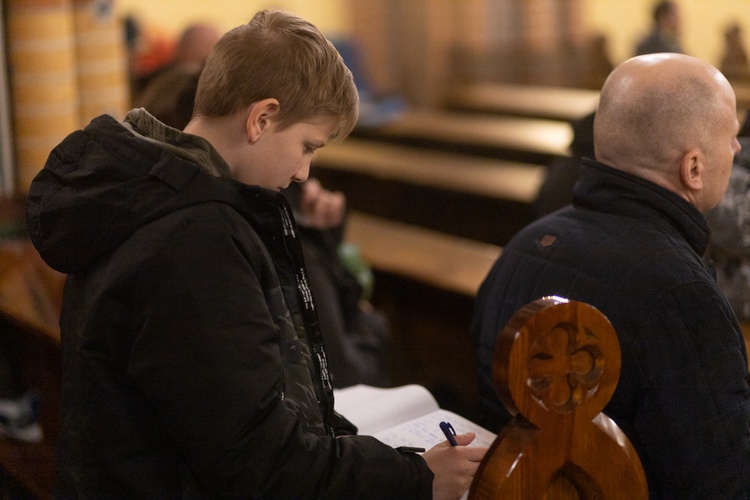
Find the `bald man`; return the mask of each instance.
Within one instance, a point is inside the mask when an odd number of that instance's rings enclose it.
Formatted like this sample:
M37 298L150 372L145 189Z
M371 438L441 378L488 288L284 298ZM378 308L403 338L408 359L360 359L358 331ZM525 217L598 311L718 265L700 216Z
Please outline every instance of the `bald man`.
M480 367L482 424L497 431L510 418L500 404L491 383L492 356L498 332L518 309L539 297L555 295L592 304L609 318L617 332L622 350L622 369L616 392L605 410L631 439L644 465L652 498L750 499L750 397L747 356L737 318L702 258L710 236L703 212L718 204L726 188L734 156L739 150L734 90L716 68L690 56L663 53L636 57L623 63L610 74L603 87L594 125L595 159L584 159L572 204L539 220L518 233L506 247L479 291L472 328Z

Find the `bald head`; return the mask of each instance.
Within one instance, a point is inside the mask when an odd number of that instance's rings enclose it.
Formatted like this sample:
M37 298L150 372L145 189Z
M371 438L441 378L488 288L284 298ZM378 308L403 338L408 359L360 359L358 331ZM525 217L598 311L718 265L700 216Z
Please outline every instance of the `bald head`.
M673 53L661 53L635 57L626 61L613 70L602 88L594 126L595 155L598 161L649 180L678 193L697 205L707 205L697 198L705 195L701 191L714 172L722 172L731 167L732 153L739 149L736 139L737 127L735 95L728 81L716 68L694 57ZM696 183L689 177L696 173L701 175Z
M610 74L602 89L594 127L596 157L599 161L633 173L644 170L655 171L667 171L687 150L704 147L711 138L711 129L726 116L726 109L735 107L734 94L729 84L722 74L712 66L694 57L671 53L639 56L625 61Z
M220 31L214 26L209 24L198 23L190 25L186 28L182 32L176 47L174 59L179 63L186 65L191 65L197 69L202 68L211 50L219 39L221 35Z

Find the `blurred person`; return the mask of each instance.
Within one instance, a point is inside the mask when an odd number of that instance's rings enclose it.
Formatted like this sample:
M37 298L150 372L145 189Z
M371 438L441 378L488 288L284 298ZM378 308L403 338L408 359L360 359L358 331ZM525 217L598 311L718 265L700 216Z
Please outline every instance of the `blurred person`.
M533 204L534 214L537 218L551 213L573 202L573 188L580 175L580 163L583 158L594 158L593 123L594 125L595 111L585 116L572 122L573 138L569 147L570 156L559 158L555 160L549 165L547 175L541 187Z
M214 25L203 23L194 23L185 28L180 35L170 61L152 72L142 76L136 81L132 90L134 107L143 107L156 116L163 116L169 113L178 113L176 117L168 119L174 123L181 122L187 123L192 114L192 96L194 96L198 78L208 55L222 33Z
M745 45L742 28L739 23L733 22L726 29L724 33L724 49L721 60L720 69L725 76L730 80L747 80L750 76L750 67L748 63L748 57L745 49Z
M634 55L640 55L652 53L667 52L684 53L681 43L681 14L679 5L675 1L666 0L657 2L654 6L652 12L652 26L651 31L640 40L636 46Z
M738 138L742 148L735 158L727 189L720 203L706 214L711 236L706 255L706 261L715 268L717 281L727 297L738 317L743 322L750 325L750 116L746 117Z

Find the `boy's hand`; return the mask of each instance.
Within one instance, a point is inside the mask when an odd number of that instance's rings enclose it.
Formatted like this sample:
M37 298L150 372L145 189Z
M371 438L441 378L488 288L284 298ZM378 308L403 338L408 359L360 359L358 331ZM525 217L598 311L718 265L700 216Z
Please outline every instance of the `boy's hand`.
M435 446L422 455L434 474L433 487L433 500L452 500L459 499L470 486L479 465L487 451L487 447L467 446L475 439L475 434L471 432L454 436L459 446L451 446L447 440Z
M346 200L344 194L340 192L332 192L323 188L321 184L317 179L311 178L301 185L301 207L305 222L309 226L318 229L329 229L337 227L342 224L345 213Z

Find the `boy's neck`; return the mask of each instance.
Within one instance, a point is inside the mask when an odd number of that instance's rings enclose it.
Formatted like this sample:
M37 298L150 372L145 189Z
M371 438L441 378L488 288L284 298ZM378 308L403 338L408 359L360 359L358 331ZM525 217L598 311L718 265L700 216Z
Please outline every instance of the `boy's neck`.
M233 171L234 158L236 158L247 144L246 128L246 121L243 114L238 113L232 115L217 117L196 116L185 127L184 132L204 138L209 142Z

